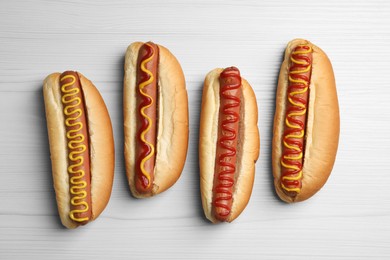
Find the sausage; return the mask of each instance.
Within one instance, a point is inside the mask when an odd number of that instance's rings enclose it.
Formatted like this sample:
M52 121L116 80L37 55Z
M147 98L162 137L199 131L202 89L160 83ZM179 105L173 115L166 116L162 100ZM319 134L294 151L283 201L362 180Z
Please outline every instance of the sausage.
M286 109L285 128L283 136L283 151L281 160L282 170L281 185L285 193L292 197L296 196L300 191L302 185L301 181L303 176L302 173L304 146L304 139L308 105L310 79L312 64L312 48L308 45L298 45L292 52L290 58L289 78L288 79L289 83L287 91L287 100Z
M86 112L82 90L80 86L79 78L77 73L72 71L66 71L60 75L61 101L63 105L63 110L65 118L65 124L67 143L68 161L69 189L71 197L69 218L83 226L90 220L92 212L91 201L91 183L90 162L88 134L88 127L86 119Z
M215 218L225 222L231 211L234 185L236 172L237 150L238 132L240 116L241 81L239 69L232 67L228 68L224 69L219 78L220 86L220 102L217 146L215 166L213 197L214 197L213 201L215 214Z
M136 150L137 158L135 180L135 186L138 192L142 194L148 193L152 190L153 186L156 151L157 116L158 93L157 76L159 53L158 47L153 43L150 42L143 44L139 51L137 66L137 76L136 85L138 97L137 102L138 111L137 118L137 140L138 144Z

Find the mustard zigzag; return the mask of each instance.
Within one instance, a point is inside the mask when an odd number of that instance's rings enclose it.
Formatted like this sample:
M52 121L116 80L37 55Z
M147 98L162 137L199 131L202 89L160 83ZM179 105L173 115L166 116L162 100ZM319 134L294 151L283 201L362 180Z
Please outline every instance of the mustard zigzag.
M77 81L74 75L65 75L59 81L63 81L70 78L71 82L63 84L61 88L63 95L61 100L64 106L63 112L67 117L64 124L69 127L78 127L75 129L67 131L66 135L68 142L68 148L74 150L68 154L69 159L71 162L67 170L70 177L70 192L73 196L71 199L71 205L76 206L83 206L82 209L71 210L69 214L70 218L74 221L79 222L89 221L89 217L81 218L77 218L74 214L81 213L86 213L89 209L89 205L85 200L87 196L87 192L85 189L87 185L86 181L81 179L86 175L83 169L76 169L83 165L84 159L81 154L86 151L86 146L82 143L85 139L84 135L80 132L83 127L82 122L74 122L82 116L82 110L79 106L81 105L81 99L76 95L81 91L77 88L70 87Z

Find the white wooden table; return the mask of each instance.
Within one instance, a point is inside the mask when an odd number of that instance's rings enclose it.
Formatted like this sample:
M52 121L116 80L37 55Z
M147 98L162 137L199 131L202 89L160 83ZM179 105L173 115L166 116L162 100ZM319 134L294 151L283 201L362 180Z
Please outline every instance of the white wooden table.
M250 0L242 1L152 1L12 1L0 0L0 259L279 259L390 259L390 104L390 2L385 0L369 1L329 0L325 1ZM273 192L270 156L275 92L278 72L286 42L297 37L307 38L326 51L333 63L337 83L341 114L341 130L339 150L333 173L324 188L309 201L292 205L283 204ZM131 197L125 177L123 153L122 86L124 54L128 45L136 40L151 41L167 46L180 61L186 76L190 110L190 142L187 160L182 176L172 189L152 199L138 200ZM99 219L77 230L66 230L61 226L57 212L53 187L42 92L42 81L50 73L69 69L80 71L95 83L106 102L112 119L116 149L115 179L110 203ZM261 155L256 167L256 177L251 200L243 214L232 224L211 225L204 219L199 193L199 176L197 143L202 85L205 74L215 67L225 67L236 65L255 90L259 107L259 126L261 134Z

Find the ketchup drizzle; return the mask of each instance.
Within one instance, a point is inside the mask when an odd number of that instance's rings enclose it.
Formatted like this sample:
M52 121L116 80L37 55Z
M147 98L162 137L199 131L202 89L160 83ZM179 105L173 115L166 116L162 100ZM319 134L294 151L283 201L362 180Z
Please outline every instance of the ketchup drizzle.
M215 207L225 209L216 216L218 219L225 219L230 214L231 210L232 193L234 182L235 182L234 175L236 171L235 159L231 158L236 156L236 149L232 144L237 138L237 133L232 126L234 124L238 124L240 115L231 109L240 106L240 98L232 94L231 91L239 89L241 86L241 77L238 69L234 67L230 67L225 69L220 75L220 79L231 78L233 80L225 80L226 84L220 85L220 100L224 99L230 101L220 108L221 124L222 131L218 138L217 144L223 151L216 160L217 178L216 184L214 187L215 195L213 203Z
M141 88L137 87L140 102L138 107L139 127L137 134L139 144L139 148L141 151L137 160L136 166L136 170L138 177L141 181L142 185L145 189L149 187L151 183L150 183L148 178L143 174L141 167L142 161L145 157L150 156L153 151L152 145L146 142L141 139L141 134L148 129L150 123L148 119L141 112L144 107L148 107L152 105L153 101L150 97L146 95L141 92ZM148 44L144 44L144 47L147 53L141 58L140 64L154 55L154 51L152 47ZM145 82L150 80L152 76L145 72L140 70L137 86Z
M308 95L310 82L312 58L311 54L312 50L310 46L304 45L298 45L293 51L291 55L291 65L289 71L289 85L287 91L288 95L287 100L289 104L286 114L285 130L283 136L284 149L281 160L282 166L282 175L281 182L283 190L293 196L300 192L302 183L303 151L307 112ZM299 117L301 117L304 116L303 122Z

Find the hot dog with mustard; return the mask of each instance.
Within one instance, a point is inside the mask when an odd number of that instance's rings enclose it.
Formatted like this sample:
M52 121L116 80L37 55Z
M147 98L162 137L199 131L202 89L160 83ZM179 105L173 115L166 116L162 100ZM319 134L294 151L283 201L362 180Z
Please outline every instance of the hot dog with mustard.
M280 72L276 100L272 157L274 181L276 192L283 201L291 203L306 200L320 190L327 180L333 168L337 150L339 137L339 109L334 75L332 67L327 55L318 47L307 40L295 39L289 43L286 49L285 56Z
M68 228L75 228L81 225L85 225L99 216L107 204L111 193L114 169L114 149L112 129L109 115L103 100L95 86L79 72L67 71L61 73L54 73L45 78L43 89L52 164L52 171L58 209L62 224Z
M188 147L188 101L184 75L179 63L169 50L162 46L151 42L134 42L127 49L125 60L124 95L124 123L126 171L131 192L135 197L140 198L150 197L165 191L177 181L183 169Z

